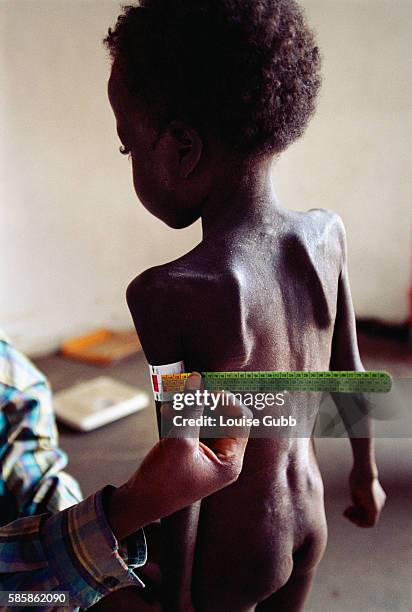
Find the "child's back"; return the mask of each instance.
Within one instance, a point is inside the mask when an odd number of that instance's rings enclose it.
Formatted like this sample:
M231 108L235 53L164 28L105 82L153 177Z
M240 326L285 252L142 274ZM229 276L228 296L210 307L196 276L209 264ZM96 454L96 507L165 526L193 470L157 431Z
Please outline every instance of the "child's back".
M272 203L266 206L259 202L258 217L250 211L248 219L233 218L216 232L207 236L199 246L182 258L147 273L156 277L160 274L175 276L175 291L180 293L180 308L186 312L183 334L185 365L188 369L223 371L250 370L323 370L329 368L332 335L335 317L338 281L343 261L343 237L341 220L329 211L316 209L305 213L291 212ZM193 310L194 304L199 304L199 318Z
M277 210L272 221L258 226L226 243L226 255L221 254L221 266L217 265L216 287L209 299L211 324L204 334L189 333L190 337L204 340L192 349L205 370L319 370L328 370L337 297L337 283L342 259L339 250L339 226L334 217L322 210L301 214ZM308 572L317 564L326 542L326 530L323 507L323 489L312 446L308 438L278 437L274 439L249 439L242 475L235 484L203 501L201 507L194 567L194 599L197 610L246 610L278 590L293 576ZM317 411L303 401L292 409L300 422L313 419ZM195 359L192 367L199 368ZM289 609L292 609L289 592Z
M153 296L157 290L169 296L168 320L178 336L186 369L207 371L266 370L272 371L301 370L325 371L329 369L337 303L338 281L343 264L343 236L341 222L337 216L325 210L315 210L304 213L290 212L273 204L260 202L258 211L242 220L230 218L190 253L178 260L146 272L130 286L128 297L132 313L141 309L147 286ZM190 558L194 555L192 594L197 610L245 611L272 594L290 579L295 597L300 597L310 584L314 568L319 560L326 542L322 484L310 438L286 437L271 439L249 439L242 475L235 484L202 501L201 507L180 513L166 522L164 541L169 544L180 536L178 551L170 549L171 561L180 575L170 587L177 594L180 589L180 604L169 603L170 608L188 609L186 588L192 571ZM308 395L303 394L299 405L296 393L292 412L300 422L308 421L305 431L310 432L317 406L308 403Z

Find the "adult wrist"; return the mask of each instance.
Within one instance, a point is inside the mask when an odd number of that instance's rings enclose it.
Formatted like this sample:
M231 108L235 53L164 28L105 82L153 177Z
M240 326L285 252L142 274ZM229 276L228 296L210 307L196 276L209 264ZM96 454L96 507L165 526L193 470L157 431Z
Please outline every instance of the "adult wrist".
M104 502L104 509L108 523L116 539L120 541L132 534L136 532L147 524L140 515L136 494L128 487L127 483L119 487L110 491Z

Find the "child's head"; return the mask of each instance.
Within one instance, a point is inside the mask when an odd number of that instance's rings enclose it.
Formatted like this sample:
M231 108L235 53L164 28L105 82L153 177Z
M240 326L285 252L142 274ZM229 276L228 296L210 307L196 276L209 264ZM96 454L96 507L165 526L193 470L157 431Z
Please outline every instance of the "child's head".
M169 225L182 227L194 221L200 214L200 204L206 196L212 177L211 167L218 151L219 165L225 159L252 159L279 153L302 134L314 109L320 82L320 56L311 31L306 24L302 11L294 0L141 0L139 6L126 7L105 40L114 62L109 86L109 95L116 116L119 135L125 149L131 153L135 189L145 206Z

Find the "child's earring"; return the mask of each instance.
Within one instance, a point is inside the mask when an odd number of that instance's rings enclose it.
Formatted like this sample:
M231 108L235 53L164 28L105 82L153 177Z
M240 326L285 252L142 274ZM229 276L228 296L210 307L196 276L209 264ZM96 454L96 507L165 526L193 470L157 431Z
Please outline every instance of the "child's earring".
M123 155L128 155L130 154L130 150L128 149L123 145L122 144L119 148L119 152Z

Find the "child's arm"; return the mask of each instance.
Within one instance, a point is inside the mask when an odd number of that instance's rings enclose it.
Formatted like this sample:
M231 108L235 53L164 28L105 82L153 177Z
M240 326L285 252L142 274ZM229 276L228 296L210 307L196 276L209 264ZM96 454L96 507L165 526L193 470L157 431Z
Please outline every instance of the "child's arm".
M184 293L186 283L176 274L171 273L164 265L147 270L137 277L129 286L127 292L127 301L140 341L149 364L154 365L161 365L178 362L184 358L181 332L184 328L188 300ZM196 541L201 502L200 501L162 520L162 540L163 540L161 565L162 569L162 595L167 611L184 610L188 612L192 609L191 596L192 567ZM160 435L160 402L156 402L156 411Z
M359 526L368 527L375 525L385 502L386 496L379 482L372 435L372 424L370 419L367 415L367 401L361 394L357 397L358 406L362 414L361 424L357 423L357 430L356 437L351 437L351 420L339 398L339 394L335 396L336 405L350 437L353 454L353 466L350 477L350 486L353 505L347 508L344 513L347 518ZM355 317L352 301L348 276L345 230L341 222L341 238L343 259L338 288L337 309L331 355L330 370L342 370L365 371L360 358L357 340ZM363 411L361 403L365 404Z
M147 360L150 365L162 365L174 363L183 360L183 350L181 338L181 327L182 323L181 308L179 301L179 285L163 267L159 266L147 270L134 279L127 288L127 303L133 319L137 333ZM160 436L160 402L155 402L159 434Z

